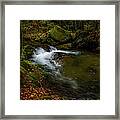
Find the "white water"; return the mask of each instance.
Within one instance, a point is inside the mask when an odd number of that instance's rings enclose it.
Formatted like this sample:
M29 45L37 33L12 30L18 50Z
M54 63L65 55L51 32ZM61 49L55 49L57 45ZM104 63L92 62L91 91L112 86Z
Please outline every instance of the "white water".
M79 52L75 52L62 50L58 50L54 47L53 46L49 46L49 52L45 50L43 48L39 48L37 49L36 50L33 55L32 57L33 57L32 59L35 63L43 65L46 69L47 67L47 70L51 70L51 73L55 75L54 76L57 80L61 80L68 83L75 89L77 88L77 85L75 81L74 81L70 78L65 77L61 75L60 69L61 65L60 63L56 62L55 57L57 54L58 53L70 54L77 55L79 54Z
M36 50L33 55L32 58L33 56L32 60L36 63L43 65L44 65L49 69L53 70L54 72L58 67L62 66L57 62L56 63L55 57L56 53L60 53L69 54L77 55L80 53L78 52L74 52L61 50L57 50L55 47L51 46L48 47L50 47L49 51L50 50L49 52L45 50L42 48L40 48L36 49Z

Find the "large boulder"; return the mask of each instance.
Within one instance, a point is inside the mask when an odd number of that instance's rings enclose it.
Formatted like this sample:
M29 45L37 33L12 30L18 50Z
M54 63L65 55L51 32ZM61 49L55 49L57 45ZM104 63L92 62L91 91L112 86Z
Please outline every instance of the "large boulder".
M64 44L57 46L59 49L66 49L64 50L69 49L67 50L71 49L71 43L68 43Z
M70 32L64 29L57 25L55 25L54 28L53 28L49 31L50 35L50 37L56 41L56 42L60 42L69 41L67 40L71 39L71 35Z

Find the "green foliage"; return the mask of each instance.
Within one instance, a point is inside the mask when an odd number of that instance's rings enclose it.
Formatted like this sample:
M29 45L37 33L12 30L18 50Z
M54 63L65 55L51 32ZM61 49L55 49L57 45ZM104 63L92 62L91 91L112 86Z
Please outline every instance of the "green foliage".
M57 46L61 48L62 48L63 45L63 48L71 49L72 48L78 50L96 51L97 48L97 52L100 45L100 21L98 20L80 20L82 21L74 20L62 20L64 21L58 20L52 20L48 21L42 20L22 20L20 26L21 47L21 51L24 51L22 52L21 53L22 59L30 58L28 57L31 56L33 49L40 46L49 45ZM67 46L65 45L69 43L71 43L71 46ZM25 50L26 46L30 46L26 49L30 49L29 50Z
M100 21L98 20L21 20L20 23L20 82L21 88L27 87L28 89L31 84L35 89L35 87L39 87L43 86L54 90L61 98L66 99L71 99L76 98L80 99L89 97L91 99L98 99L99 97L99 65L100 67L99 62L100 40ZM68 60L65 60L64 67L65 76L72 77L78 82L79 86L78 91L71 88L69 84L62 81L61 82L59 81L53 76L47 72L44 71L43 66L37 64L33 64L31 60L30 59L32 56L33 52L35 48L40 47L47 48L49 44L50 45L57 47L59 49L83 51L92 52L92 54L88 54L80 55L80 57L76 57L76 59L72 59L72 56L69 57ZM44 96L41 96L41 99L52 99L52 97L48 95Z

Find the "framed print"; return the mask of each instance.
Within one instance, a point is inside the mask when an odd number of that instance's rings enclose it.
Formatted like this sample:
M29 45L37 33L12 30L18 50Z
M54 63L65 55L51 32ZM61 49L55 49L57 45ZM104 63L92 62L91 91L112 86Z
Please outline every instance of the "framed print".
M11 1L2 1L1 4L1 77L1 118L4 119L119 119L119 2L116 0L112 1L83 1L79 0L79 1Z

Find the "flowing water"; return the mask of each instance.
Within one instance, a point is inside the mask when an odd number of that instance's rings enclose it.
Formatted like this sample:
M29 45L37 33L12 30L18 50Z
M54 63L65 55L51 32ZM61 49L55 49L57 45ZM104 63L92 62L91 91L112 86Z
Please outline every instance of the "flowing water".
M50 70L55 71L57 67L58 68L60 66L61 66L57 61L56 63L55 57L57 54L55 53L59 53L70 54L77 55L80 53L78 52L74 52L61 50L57 50L55 47L51 46L50 47L49 51L50 50L49 52L45 50L42 48L35 49L37 50L35 51L33 56L31 57L33 57L33 61L34 61L39 64L44 65L49 69L52 69Z
M99 55L89 54L83 54L81 55L79 51L74 52L74 51L59 50L56 48L50 45L48 50L46 50L42 48L37 48L34 52L32 60L36 63L44 66L45 70L46 71L52 76L53 84L56 82L58 82L54 85L59 88L61 93L63 94L67 94L64 96L68 96L69 99L99 99L99 77L100 79L99 72ZM60 62L62 58L63 63L61 62ZM63 56L61 59L61 56L60 58L61 54ZM58 84L59 82L59 85L56 85Z

